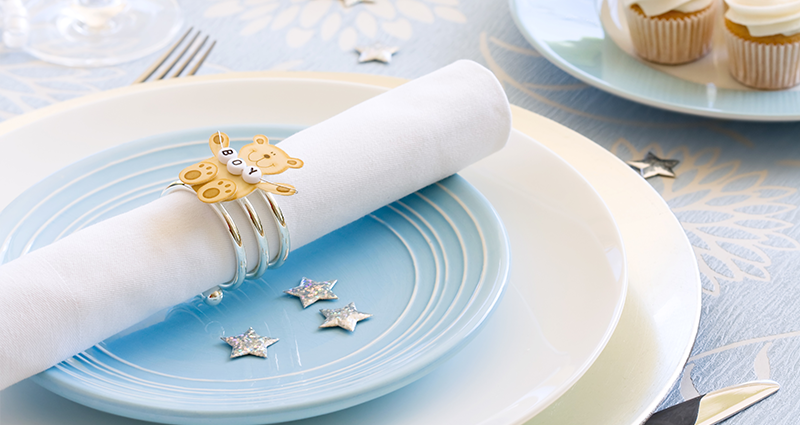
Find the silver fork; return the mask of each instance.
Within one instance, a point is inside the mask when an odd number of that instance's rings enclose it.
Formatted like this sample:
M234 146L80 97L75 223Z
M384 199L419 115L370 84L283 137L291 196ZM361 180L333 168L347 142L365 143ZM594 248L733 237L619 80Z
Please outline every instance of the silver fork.
M133 84L143 83L158 71L163 65L163 69L151 81L167 78L174 78L179 77L201 50L208 40L210 36L206 35L199 44L196 42L202 31L198 31L172 61L167 63L168 59L173 53L184 41L189 36L194 27L190 27L179 40L164 53L161 57L133 82ZM208 48L196 62L186 76L194 75L203 63L216 44L215 39ZM167 77L167 74L172 70L191 47L196 44L197 45L186 59L171 76Z

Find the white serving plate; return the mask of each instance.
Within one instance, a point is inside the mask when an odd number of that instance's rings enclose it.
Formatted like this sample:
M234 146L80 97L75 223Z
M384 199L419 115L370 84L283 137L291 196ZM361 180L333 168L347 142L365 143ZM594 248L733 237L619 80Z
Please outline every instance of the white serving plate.
M509 0L511 13L522 34L549 61L571 75L588 84L613 94L633 101L667 110L702 116L730 119L760 121L800 121L800 94L798 90L761 91L748 88L733 80L728 74L726 52L721 28L717 28L714 50L707 57L688 65L668 66L656 65L638 58L633 51L625 20L620 11L620 0Z
M638 59L644 64L655 70L687 81L706 86L713 86L713 89L726 89L742 91L756 91L735 80L731 75L728 68L728 58L723 29L723 20L721 15L717 16L717 22L713 39L713 48L707 55L700 59L686 64L676 65L663 65L642 60L636 56L625 16L624 4L619 0L602 0L600 12L600 17L604 30L619 48L632 57ZM800 87L795 87L787 90L798 91Z

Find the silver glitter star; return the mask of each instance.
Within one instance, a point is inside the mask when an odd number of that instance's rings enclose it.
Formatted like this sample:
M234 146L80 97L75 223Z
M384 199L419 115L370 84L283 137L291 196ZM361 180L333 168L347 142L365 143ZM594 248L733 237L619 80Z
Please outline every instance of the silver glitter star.
M340 327L352 332L355 328L357 322L363 320L372 316L372 314L363 313L357 311L355 305L351 302L347 306L337 309L332 310L328 309L321 309L320 311L325 317L325 321L319 328L336 327Z
M679 163L680 161L672 159L662 159L656 156L652 152L648 152L644 159L636 161L627 161L626 163L638 171L645 179L656 176L661 176L674 178L676 175L673 170Z
M346 7L351 7L357 4L362 3L372 3L375 1L373 0L341 0L342 4Z
M368 46L364 46L356 47L355 50L360 54L358 60L361 63L372 61L379 61L387 64L391 62L392 56L400 49L397 47L388 47L378 43Z
M283 291L287 294L300 298L303 308L305 308L319 300L324 300L339 299L332 291L333 286L336 284L337 280L317 282L307 278L303 277L299 286Z
M246 355L252 355L267 358L267 348L279 340L266 337L261 337L250 327L246 332L240 335L229 337L222 337L220 338L233 347L230 358L235 358Z

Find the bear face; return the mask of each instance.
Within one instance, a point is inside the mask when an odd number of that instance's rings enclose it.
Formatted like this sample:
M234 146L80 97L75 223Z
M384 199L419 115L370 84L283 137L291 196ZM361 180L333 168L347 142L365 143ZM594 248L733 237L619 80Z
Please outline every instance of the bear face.
M239 157L245 159L248 164L256 166L261 169L262 173L266 175L272 175L281 173L290 168L301 168L303 165L303 161L297 158L292 158L281 149L274 145L269 144L267 137L262 135L258 135L254 137L254 142L244 146L240 150Z
M244 146L239 153L229 148L230 138L224 133L218 132L209 137L209 145L214 156L184 169L179 176L181 181L192 186L201 201L211 203L241 199L257 189L288 197L298 192L291 184L275 183L261 179L257 176L278 174L290 168L301 168L304 162L297 158L292 158L281 149L269 144L268 137L261 135L254 136L254 142ZM251 178L245 181L242 168L248 169ZM240 167L232 169L229 164L239 160ZM262 174L257 174L259 169Z

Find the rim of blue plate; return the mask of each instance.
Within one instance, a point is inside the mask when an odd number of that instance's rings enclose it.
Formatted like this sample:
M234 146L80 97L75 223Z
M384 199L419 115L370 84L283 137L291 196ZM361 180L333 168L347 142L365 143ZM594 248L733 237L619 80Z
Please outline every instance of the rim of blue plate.
M506 287L510 263L510 248L507 233L497 213L487 199L476 189L466 181L457 176L450 182L459 186L460 194L473 198L467 212L474 214L486 235L487 266L491 271L484 275L490 289L477 303L473 314L454 322L458 324L441 333L445 338L423 353L416 356L411 364L397 369L367 384L329 396L316 398L312 401L296 404L290 409L270 409L261 404L246 408L238 405L235 411L205 411L201 413L189 406L167 408L147 406L135 401L135 397L121 398L83 385L63 373L46 371L33 377L34 382L63 397L102 411L138 419L161 422L202 424L207 423L257 423L293 420L336 411L365 402L400 388L420 378L454 355L474 337L494 310ZM153 136L106 149L67 166L36 184L13 201L0 214L8 217L10 212L35 200L45 190L48 180L71 174L71 170L113 157L117 148L130 149L131 144L152 139L161 139L173 133L187 133L183 130ZM292 416L290 412L305 408L307 413L300 416ZM4 228L14 227L15 223L5 223ZM4 255L0 259L4 262L11 260ZM277 124L276 128L294 127ZM249 126L240 124L236 128Z
M606 34L598 15L594 30L602 32L606 36L600 39L603 48L589 51L593 57L602 57L604 48L618 52L624 65L632 71L621 80L631 85L626 87L593 74L555 51L543 34L538 33L535 18L526 8L543 0L508 0L512 17L517 27L528 42L551 63L576 78L590 85L622 98L649 106L675 112L704 117L746 121L777 122L800 121L800 92L792 91L745 91L717 88L715 92L714 107L709 107L706 95L706 86L678 78L649 67L621 50ZM562 0L555 2L547 2L550 8L574 8L576 2L586 0ZM642 87L634 87L637 83L648 87L659 86L667 87L656 94L643 92ZM636 73L657 80L646 83L633 77ZM605 0L592 0L593 13L597 14L597 9ZM680 91L687 94L683 100L677 100L673 97ZM620 61L608 61L618 64Z

